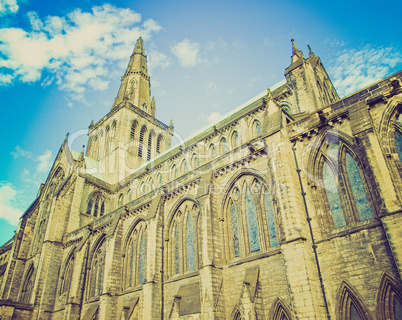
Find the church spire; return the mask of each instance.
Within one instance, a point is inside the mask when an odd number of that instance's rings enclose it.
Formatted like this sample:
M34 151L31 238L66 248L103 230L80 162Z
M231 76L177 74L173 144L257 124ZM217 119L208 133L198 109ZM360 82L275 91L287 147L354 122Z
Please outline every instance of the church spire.
M117 96L114 102L112 109L115 108L123 102L128 102L133 105L154 116L151 111L150 90L150 80L147 68L147 58L142 37L140 36L137 40L125 73L122 78L122 82Z
M291 63L293 63L300 59L304 58L303 57L302 51L299 50L296 45L293 38L292 40L291 38L292 46L292 52Z

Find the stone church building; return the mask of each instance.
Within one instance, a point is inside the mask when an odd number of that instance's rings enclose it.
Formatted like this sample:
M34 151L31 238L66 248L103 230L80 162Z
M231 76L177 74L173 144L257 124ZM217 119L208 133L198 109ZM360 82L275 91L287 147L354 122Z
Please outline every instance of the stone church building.
M15 236L0 248L0 319L94 320L175 319L281 320L314 319L350 320L402 320L402 115L402 71L342 99L338 95L319 57L310 49L307 57L292 43L291 63L285 70L285 79L231 112L224 119L173 147L170 142L175 128L156 119L156 103L151 96L146 53L140 36L131 56L118 93L109 113L89 127L86 153L70 150L67 137L61 146L46 182L41 187L36 199L21 217Z

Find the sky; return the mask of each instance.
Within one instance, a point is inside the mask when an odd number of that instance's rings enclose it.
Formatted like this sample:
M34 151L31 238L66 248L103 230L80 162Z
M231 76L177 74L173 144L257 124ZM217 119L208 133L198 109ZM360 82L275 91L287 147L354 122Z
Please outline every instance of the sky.
M2 115L0 130L0 246L12 237L17 227L19 218L34 200L41 185L45 180L68 131L70 147L78 152L87 143L86 136L91 120L97 121L109 112L136 41L141 33L147 54L152 94L156 101L156 117L167 125L173 120L177 137L184 139L285 78L284 71L290 64L292 37L304 56L308 55L307 44L320 57L340 96L345 96L402 69L401 1L390 0L382 4L372 1L327 1L213 0L196 1L188 0L136 0L105 1L87 0L0 0L0 103Z

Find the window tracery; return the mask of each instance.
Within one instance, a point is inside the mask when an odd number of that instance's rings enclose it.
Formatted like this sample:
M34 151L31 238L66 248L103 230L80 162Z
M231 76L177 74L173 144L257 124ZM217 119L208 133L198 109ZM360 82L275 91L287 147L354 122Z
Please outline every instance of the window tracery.
M332 136L327 136L324 141L321 150L321 168L322 186L326 196L326 200L332 220L332 225L337 229L356 224L361 221L367 221L373 218L372 202L370 194L364 179L364 175L351 151L338 137Z
M96 192L89 196L86 214L95 217L100 217L104 215L105 211L105 201L103 197L100 192Z
M169 244L168 247L168 264L169 276L172 276L196 270L198 265L197 246L197 223L198 207L192 200L185 200L175 211L172 217L168 231Z
M226 252L228 261L229 260L265 250L270 247L275 247L278 245L277 234L277 218L274 213L274 206L271 200L267 185L259 178L253 175L242 175L236 182L229 191L224 205L226 218L225 219L224 238L227 248Z
M106 242L103 238L98 244L93 252L90 267L88 278L89 278L88 288L88 292L87 297L90 298L101 296L103 289L105 258L106 251L105 250L105 246Z
M139 221L131 232L131 233L127 241L126 251L124 259L124 276L123 285L124 289L129 289L142 284L146 281L146 271L147 249L147 229L145 221Z

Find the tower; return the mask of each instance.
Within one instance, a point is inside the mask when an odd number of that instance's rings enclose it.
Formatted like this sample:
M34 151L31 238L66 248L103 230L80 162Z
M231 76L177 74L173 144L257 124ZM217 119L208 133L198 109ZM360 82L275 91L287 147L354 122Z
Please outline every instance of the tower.
M319 57L314 54L309 45L309 58L304 58L302 51L298 49L293 39L292 40L292 49L291 64L285 71L285 76L288 84L296 96L296 110L292 110L292 113L306 112L311 113L339 100L339 97L321 61Z
M170 147L173 127L166 125L155 118L155 99L151 99L150 78L148 74L147 61L143 40L141 35L137 41L126 70L121 81L121 85L110 112L96 123L89 126L89 136L87 153L88 157L98 161L97 172L111 183L115 183L123 179L146 162L154 158L159 154Z

